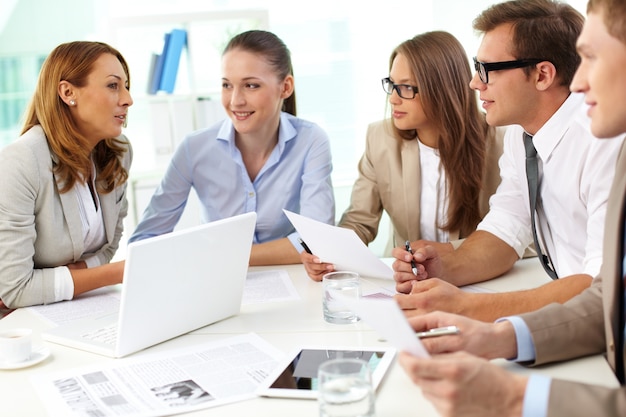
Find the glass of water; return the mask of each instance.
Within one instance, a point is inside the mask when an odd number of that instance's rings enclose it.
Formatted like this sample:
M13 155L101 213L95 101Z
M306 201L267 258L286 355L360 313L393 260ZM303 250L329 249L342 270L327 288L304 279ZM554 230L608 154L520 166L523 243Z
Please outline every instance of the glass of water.
M357 322L359 318L346 304L343 299L347 298L352 299L356 299L360 298L361 294L360 278L358 273L347 271L339 271L330 273L324 275L322 280L323 290L323 315L326 322L338 324L344 324Z
M321 364L318 369L318 400L320 417L373 417L375 413L375 398L371 378L371 373L367 362L361 359L345 358L343 359L332 359Z

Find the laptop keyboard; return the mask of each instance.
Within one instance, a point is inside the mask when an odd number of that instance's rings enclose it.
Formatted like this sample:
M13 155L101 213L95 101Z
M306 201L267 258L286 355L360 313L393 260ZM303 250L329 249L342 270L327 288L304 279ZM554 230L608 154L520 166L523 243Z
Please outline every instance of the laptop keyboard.
M106 344L113 346L116 344L117 336L117 323L113 323L113 324L91 331L82 335L82 338L89 340Z

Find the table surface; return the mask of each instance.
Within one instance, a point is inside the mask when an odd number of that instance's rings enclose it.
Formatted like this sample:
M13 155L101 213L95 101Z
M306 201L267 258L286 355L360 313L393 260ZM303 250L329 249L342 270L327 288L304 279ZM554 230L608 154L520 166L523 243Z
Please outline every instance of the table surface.
M340 325L326 323L322 317L321 284L309 279L301 264L288 266L255 267L250 270L286 270L300 296L300 300L244 305L238 315L150 348L142 352L161 352L194 344L227 338L238 334L254 332L279 349L288 352L302 345L317 345L367 347L388 347L367 324L360 322L354 324ZM46 415L46 407L32 387L30 377L34 375L116 360L98 355L41 341L40 333L51 326L26 309L20 309L0 320L0 330L16 327L31 327L34 331L34 345L45 344L51 351L51 356L41 363L32 367L18 370L0 370L1 412L6 415L21 416ZM377 391L376 400L376 415L393 417L412 416L429 417L438 415L430 403L423 398L419 389L412 383L399 365L394 363ZM531 369L502 360L493 361L513 372L524 374L536 372L559 378L615 387L619 384L602 355ZM266 398L255 398L249 400L187 414L197 416L248 415L260 416L318 416L318 410L316 401ZM512 270L500 278L477 285L489 291L507 291L531 288L551 281L535 258L519 260ZM374 290L381 287L390 288L393 283L384 280L364 279L364 290Z

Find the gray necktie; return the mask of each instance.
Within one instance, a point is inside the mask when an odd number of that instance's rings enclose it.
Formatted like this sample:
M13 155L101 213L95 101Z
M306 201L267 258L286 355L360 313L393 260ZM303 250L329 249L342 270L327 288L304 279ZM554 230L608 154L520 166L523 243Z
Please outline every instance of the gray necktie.
M526 173L527 177L530 203L531 221L534 243L537 254L544 269L552 279L557 279L558 277L555 271L550 264L548 256L544 255L539 244L536 227L536 214L538 187L538 170L537 153L532 141L532 136L531 136L524 132L523 136L526 153Z
M622 238L624 255L622 263L622 278L616 286L618 291L617 304L617 310L618 317L613 318L618 320L618 332L615 336L616 352L615 372L618 379L623 386L626 382L625 368L626 358L626 222L623 228Z

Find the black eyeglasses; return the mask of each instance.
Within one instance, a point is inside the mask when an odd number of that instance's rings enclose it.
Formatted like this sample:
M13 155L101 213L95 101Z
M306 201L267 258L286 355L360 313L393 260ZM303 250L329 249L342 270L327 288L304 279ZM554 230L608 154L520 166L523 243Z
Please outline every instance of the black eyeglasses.
M488 75L489 71L495 71L512 69L523 68L535 65L543 61L547 61L544 59L524 59L498 62L488 63L477 61L476 56L473 58L475 70L478 74L481 81L486 84L488 83Z
M381 79L384 91L389 95L393 94L394 89L397 92L398 96L404 99L413 99L418 92L418 87L405 84L394 84L389 77Z

